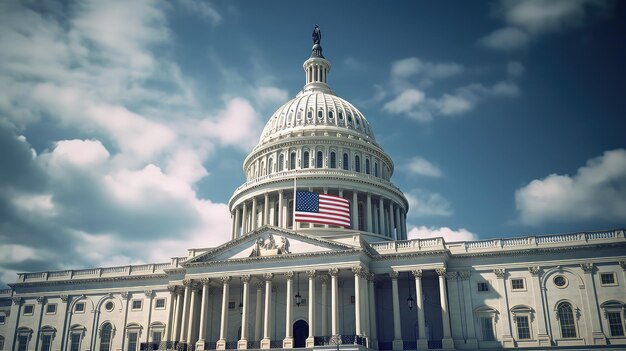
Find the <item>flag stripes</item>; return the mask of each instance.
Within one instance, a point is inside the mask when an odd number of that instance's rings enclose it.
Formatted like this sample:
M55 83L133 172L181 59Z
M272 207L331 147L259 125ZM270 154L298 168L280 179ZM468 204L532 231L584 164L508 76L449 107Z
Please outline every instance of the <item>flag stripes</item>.
M305 191L297 191L296 195L295 214L295 222L304 222L335 225L345 227L350 227L350 205L348 200L340 197L336 196Z

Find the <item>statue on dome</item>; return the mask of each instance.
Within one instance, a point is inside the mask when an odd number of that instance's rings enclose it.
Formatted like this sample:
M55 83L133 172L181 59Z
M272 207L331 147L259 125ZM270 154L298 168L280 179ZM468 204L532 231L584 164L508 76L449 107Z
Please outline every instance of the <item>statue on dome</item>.
M312 39L314 44L320 44L321 38L321 31L318 25L316 23L314 30L312 34Z

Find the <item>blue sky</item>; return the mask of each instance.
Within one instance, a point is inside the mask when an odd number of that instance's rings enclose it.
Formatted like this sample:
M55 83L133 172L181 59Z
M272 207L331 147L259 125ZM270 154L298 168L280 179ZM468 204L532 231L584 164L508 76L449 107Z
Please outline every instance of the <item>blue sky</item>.
M620 228L626 223L625 77L624 3L598 0L392 2L368 1L266 2L180 0L167 2L127 1L32 2L4 1L0 4L0 217L0 286L14 280L16 272L167 261L168 257L185 255L185 248L215 246L229 238L230 220L226 204L234 189L244 181L241 165L273 111L300 91L304 81L302 64L310 55L312 29L316 23L322 28L324 53L333 66L328 82L336 93L359 107L373 126L377 139L396 163L393 180L406 194L412 204L408 219L409 237L444 236L448 241Z

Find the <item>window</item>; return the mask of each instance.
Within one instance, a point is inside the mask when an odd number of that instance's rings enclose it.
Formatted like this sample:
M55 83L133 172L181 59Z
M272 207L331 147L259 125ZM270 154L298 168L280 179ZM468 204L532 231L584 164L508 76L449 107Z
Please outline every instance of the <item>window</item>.
M511 279L511 289L514 290L525 290L525 283L523 278L513 278L515 279Z
M323 166L323 153L322 151L318 151L317 153L316 160L316 168L322 168Z
M363 203L358 203L358 213L359 211L358 220L358 229L360 230L364 230L365 224L364 225L365 220L365 216Z
M3 350L4 346L4 337L0 336L0 350Z
M562 338L573 338L577 337L576 329L573 311L571 304L563 302L558 305L557 310L557 317L560 323L561 335Z
M112 311L114 308L114 303L111 301L107 301L105 305L105 309L108 311Z
M335 152L331 152L330 155L330 168L336 168L336 154Z
M360 158L357 154L357 156L355 156L355 170L356 172L360 172L361 171L360 168Z
M50 334L43 334L41 340L42 340L41 351L50 351L51 342L52 340L52 335Z
M370 174L370 160L368 159L366 159L366 174Z
M74 312L77 313L84 313L85 307L85 303L81 302L76 304L74 308Z
M235 301L229 301L228 305L228 309L230 310L234 310L235 308Z
M160 331L156 331L152 333L152 342L155 343L160 343L162 339L162 332Z
M306 150L303 154L303 167L301 168L309 168L309 152L307 151Z
M99 351L110 351L111 341L112 327L110 323L105 323L102 327L100 333L100 347Z
M556 286L560 288L563 288L567 286L567 279L563 276L559 275L554 277L553 281Z
M480 321L482 332L482 337L484 341L494 341L495 339L494 329L493 322L493 318L491 317L482 317L481 316Z
M273 158L269 158L268 163L267 170L267 174L270 174L273 170Z
M141 310L142 308L142 300L133 300L132 303L132 310Z
M339 119L342 120L343 120L343 113L341 112L339 112Z
M80 351L80 345L81 337L81 333L79 333L75 332L70 335L70 351Z
M531 339L529 320L528 316L516 316L515 319L516 327L517 329L518 339L522 340Z
M608 321L609 326L610 334L613 337L620 336L624 336L624 326L622 320L621 313L619 312L606 312L606 317Z
M333 112L331 111L328 112L328 117L329 119L333 119Z
M4 314L0 314L0 325L2 325L6 323L6 316Z
M29 335L21 334L19 335L18 336L18 351L26 351L28 346L28 343Z
M164 298L158 298L160 299L156 299L155 306L156 309L164 309L166 305L166 299Z
M290 155L290 162L289 169L292 170L296 168L296 153L294 152L293 151Z
M378 177L378 163L375 163L374 168L374 173L375 177Z
M489 289L489 284L486 282L478 282L477 284L477 288L478 292L487 292L491 289Z
M343 156L343 169L345 170L349 170L349 157L347 153L344 153Z
M46 307L46 314L56 314L57 306L57 304L48 304Z
M615 277L615 273L611 272L607 273L601 273L600 275L601 281L601 285L604 286L613 286L617 285Z
M322 110L319 110L318 113L318 118L322 118L323 117L323 113Z
M127 351L136 351L137 347L138 333L136 332L129 332L128 334L128 338Z
M34 305L25 305L24 308L23 314L26 315L33 315L34 307Z
M283 171L284 163L284 156L285 155L281 154L278 159L278 171Z

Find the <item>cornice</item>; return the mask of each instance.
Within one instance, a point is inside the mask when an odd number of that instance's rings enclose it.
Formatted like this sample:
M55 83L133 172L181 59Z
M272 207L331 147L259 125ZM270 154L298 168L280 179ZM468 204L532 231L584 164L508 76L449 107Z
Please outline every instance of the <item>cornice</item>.
M601 243L595 244L595 243L584 245L567 246L549 247L540 247L524 248L517 250L505 250L486 252L473 252L452 254L449 256L453 259L470 258L488 256L519 256L539 253L550 252L567 251L601 247L622 246L626 246L626 242L618 242L614 243Z
M119 276L115 277L100 277L80 279L45 281L19 282L14 283L9 286L16 287L45 286L56 285L75 285L91 283L97 283L109 281L118 281L139 280L160 279L164 278L168 278L169 274L154 274L152 275Z
M396 253L382 254L378 254L373 257L376 260L382 260L401 259L414 257L431 256L437 256L442 255L448 257L452 257L448 250L445 249L443 250L422 251L416 252Z

